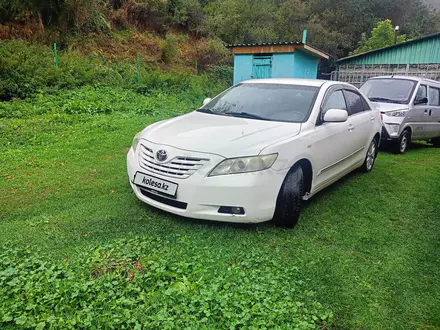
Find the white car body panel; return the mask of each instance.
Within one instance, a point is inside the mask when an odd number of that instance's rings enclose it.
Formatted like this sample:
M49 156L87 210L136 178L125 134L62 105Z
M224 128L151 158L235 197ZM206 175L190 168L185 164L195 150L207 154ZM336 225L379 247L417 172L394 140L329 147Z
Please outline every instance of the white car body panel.
M159 123L152 128L145 131L144 138L152 142L175 147L181 149L201 152L209 150L209 152L227 157L247 156L241 151L246 150L249 156L254 155L258 155L263 148L267 146L267 141L279 141L296 135L300 132L301 124L294 123L267 121L223 116L215 116L208 114L197 112L194 112Z
M289 170L299 161L309 161L312 167L312 179L307 198L328 186L349 172L362 165L366 156L367 150L374 137L380 136L381 123L379 111L369 104L372 110L349 116L347 122L317 124L321 109L321 104L325 99L328 89L337 85L349 89L356 90L353 86L337 82L301 79L264 79L256 82L271 84L288 84L321 87L307 121L303 123L297 123L241 118L194 112L150 125L139 134L140 140L136 153L131 147L127 155L127 167L130 183L137 197L145 203L172 213L192 218L222 221L253 223L267 221L273 218L277 197L281 186ZM277 153L278 157L270 169L250 173L210 176L208 175L219 163L228 158L273 154ZM176 198L162 202L166 196L158 195L153 191L146 191L132 182L137 171L178 184ZM198 168L188 176L178 177L171 173L170 167L176 167L178 157L191 161L202 159ZM246 214L225 214L217 212L221 206L242 207ZM166 150L170 157L164 162L160 162L154 157L158 150ZM148 149L149 157L140 151L141 146ZM174 206L175 202L187 204L184 209L182 205ZM242 83L255 83L256 79Z

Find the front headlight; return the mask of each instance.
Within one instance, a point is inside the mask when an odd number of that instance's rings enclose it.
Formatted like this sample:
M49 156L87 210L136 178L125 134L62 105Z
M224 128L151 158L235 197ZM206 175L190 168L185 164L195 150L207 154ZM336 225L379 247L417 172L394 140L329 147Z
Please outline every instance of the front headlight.
M139 132L134 138L132 143L132 147L135 154L136 152L136 150L140 141L140 137Z
M398 111L386 112L385 113L386 116L397 117L405 117L407 112L406 110L396 110Z
M243 173L259 171L267 169L271 167L277 158L279 154L272 154L268 155L263 155L259 156L245 157L226 159L217 165L211 172L208 176L215 176L231 174Z

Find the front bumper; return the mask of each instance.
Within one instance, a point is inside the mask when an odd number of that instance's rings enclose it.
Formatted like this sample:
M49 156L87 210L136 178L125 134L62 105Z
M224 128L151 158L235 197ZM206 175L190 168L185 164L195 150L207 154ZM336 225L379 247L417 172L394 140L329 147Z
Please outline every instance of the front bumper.
M288 170L276 171L272 169L251 173L208 177L208 173L224 158L217 156L211 157L211 162L187 178L175 178L150 172L139 165L138 157L131 148L127 155L127 168L130 184L138 199L150 205L171 213L190 218L239 223L257 223L271 220L274 214L278 193ZM145 190L133 183L136 172L148 174L164 180L171 181L178 184L176 198L169 198L150 190ZM218 213L220 206L239 207L244 208L244 215Z
M398 139L400 135L401 131L402 124L404 119L403 117L392 117L386 116L382 126L382 132L381 136L382 140L389 141L394 141Z

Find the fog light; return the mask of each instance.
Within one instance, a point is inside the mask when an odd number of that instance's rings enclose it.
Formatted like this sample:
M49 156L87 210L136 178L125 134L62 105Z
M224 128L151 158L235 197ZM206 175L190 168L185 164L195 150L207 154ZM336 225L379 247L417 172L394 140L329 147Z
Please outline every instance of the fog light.
M395 135L398 134L400 126L399 124L393 124L387 123L385 124L388 130L391 135Z
M218 213L226 214L243 215L245 214L244 209L241 207L235 207L225 206L221 206L218 211Z

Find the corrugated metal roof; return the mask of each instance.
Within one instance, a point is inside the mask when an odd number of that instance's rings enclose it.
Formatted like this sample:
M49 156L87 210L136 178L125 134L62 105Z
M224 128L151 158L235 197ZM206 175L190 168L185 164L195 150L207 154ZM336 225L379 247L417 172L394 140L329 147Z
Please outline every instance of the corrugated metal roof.
M360 65L364 64L368 65L391 64L425 64L440 63L440 33L437 33L420 38L411 40L406 42L378 49L364 53L343 58L336 61L341 65Z
M267 46L286 45L305 45L301 42L285 41L283 42L278 42L258 43L247 43L233 44L228 44L225 46L229 48L236 47L241 47L260 46Z

